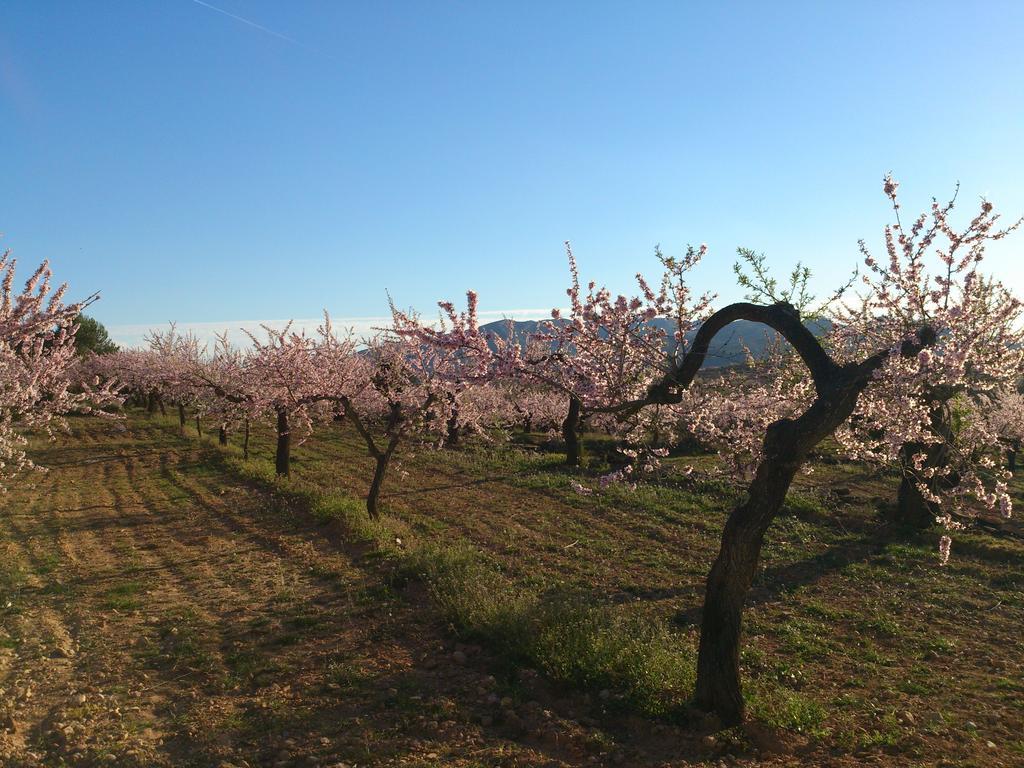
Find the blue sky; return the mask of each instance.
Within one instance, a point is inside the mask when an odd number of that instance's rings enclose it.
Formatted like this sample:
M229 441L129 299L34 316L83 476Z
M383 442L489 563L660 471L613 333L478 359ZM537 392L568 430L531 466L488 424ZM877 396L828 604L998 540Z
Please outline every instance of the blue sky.
M708 242L711 254L697 275L699 286L735 298L730 269L737 245L763 250L781 271L802 258L814 268L824 293L855 265L858 237L878 244L888 213L879 180L890 169L902 183L905 207L915 211L961 182L962 216L985 194L1009 215L1024 213L1024 58L1024 3L682 3L363 3L244 0L108 0L97 2L6 0L0 4L0 233L25 267L47 257L75 295L103 291L94 313L121 338L169 320L227 326L242 320L316 317L323 307L342 319L384 315L387 289L400 305L431 311L435 300L477 288L484 309L496 313L561 305L566 280L562 241L571 239L584 273L625 291L635 271L655 272L653 246L677 253L688 243ZM1024 290L1023 233L994 248L989 270Z

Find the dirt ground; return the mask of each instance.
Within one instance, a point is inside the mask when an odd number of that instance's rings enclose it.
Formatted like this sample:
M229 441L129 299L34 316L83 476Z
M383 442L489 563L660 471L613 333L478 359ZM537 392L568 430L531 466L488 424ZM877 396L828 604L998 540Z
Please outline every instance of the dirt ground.
M366 766L789 765L865 765L885 762L882 756L855 758L813 752L803 741L751 728L743 738L754 742L757 756L732 757L728 738L627 717L612 723L600 717L591 695L556 691L528 669L517 668L477 647L457 643L418 586L391 588L372 557L262 492L245 486L199 458L199 451L160 426L102 422L41 450L39 458L50 470L10 489L0 511L0 766Z

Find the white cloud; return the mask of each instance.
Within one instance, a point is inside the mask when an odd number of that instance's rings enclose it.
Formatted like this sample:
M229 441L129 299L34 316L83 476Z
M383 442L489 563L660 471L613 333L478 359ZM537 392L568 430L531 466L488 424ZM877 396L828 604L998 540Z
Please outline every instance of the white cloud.
M203 342L212 343L217 335L227 331L230 340L239 345L244 345L249 341L243 330L261 336L263 324L276 329L284 328L288 320L226 320L207 322L180 322L175 325L179 333L191 332ZM126 324L108 326L107 330L114 342L124 347L145 347L144 337L152 330L168 328L169 324ZM391 321L391 316L348 318L331 317L332 323L337 332L349 330L359 339L374 335L375 329L388 326ZM550 317L551 309L509 309L478 312L481 325L503 319L526 320L537 320ZM323 320L319 317L310 319L296 319L291 322L294 330L313 333Z

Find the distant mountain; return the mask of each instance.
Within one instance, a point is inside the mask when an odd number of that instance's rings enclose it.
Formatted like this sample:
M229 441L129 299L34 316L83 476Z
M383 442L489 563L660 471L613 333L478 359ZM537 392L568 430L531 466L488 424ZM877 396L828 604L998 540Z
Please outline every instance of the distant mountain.
M717 334L709 351L703 367L719 367L742 364L746 360L744 347L749 348L756 358L763 357L767 349L778 337L777 332L759 323L742 320L732 323ZM496 321L483 326L481 330L493 332L498 338L507 339L510 326L516 339L521 343L529 336L536 333L540 324L547 321ZM670 352L674 327L671 321L663 318L656 318L652 324L665 330L668 337L666 344L666 353ZM807 324L816 335L822 335L831 327L829 321L822 320ZM693 331L686 337L690 343L697 332Z

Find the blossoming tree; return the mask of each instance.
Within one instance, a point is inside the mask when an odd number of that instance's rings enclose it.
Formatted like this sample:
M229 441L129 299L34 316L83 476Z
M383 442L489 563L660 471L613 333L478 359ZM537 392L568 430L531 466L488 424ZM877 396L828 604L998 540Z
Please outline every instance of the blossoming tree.
M84 308L98 297L92 296L79 303L65 304L66 285L53 288L51 270L45 261L34 271L19 293L13 289L16 263L8 251L0 255L0 425L0 488L21 472L35 466L25 452L28 431L37 430L52 438L54 428L67 428L63 416L71 411L96 412L103 405L116 399L108 384L96 380L86 381L75 375L79 371L75 347L76 319Z
M876 275L872 291L857 314L846 318L845 329L860 327L825 343L803 323L799 309L786 300L773 303L736 302L717 310L701 323L690 346L667 359L640 396L633 396L634 387L610 388L612 401L594 410L629 415L653 406L680 403L703 364L713 339L731 323L741 320L762 324L784 338L805 368L810 384L806 398L792 413L775 419L766 428L746 499L731 512L724 527L720 550L707 579L698 656L695 701L699 707L716 712L727 725L741 720L745 711L740 682L739 655L743 604L757 568L765 533L780 511L794 476L805 464L811 451L823 440L840 429L859 408L862 423L875 411L860 402L867 391L882 392L887 385L897 396L902 412L887 428L888 439L901 446L926 433L929 422L928 408L920 406L921 387L958 379L946 367L963 370L959 350L976 338L972 333L960 343L962 312L950 311L953 278L962 262L965 277L970 274L967 260L954 256L944 275L928 278L918 253L928 248L935 235L927 235L914 247L909 247L889 228L891 264ZM690 292L676 263L667 262L666 282L672 287L668 300L655 311L669 311L685 324L691 316ZM990 231L991 207L986 203L980 216L955 241L973 258L979 255L978 244L999 235ZM480 347L480 339L424 329L419 338L444 345ZM906 312L907 306L926 300L943 311ZM997 333L992 353L1005 355L1009 336ZM949 225L941 208L933 233L946 233ZM1012 315L1011 304L999 300L1000 314ZM583 302L576 313L584 327L587 322ZM968 487L978 492L981 479L977 473ZM886 178L885 193L892 198L896 190ZM983 496L992 501L1000 492L998 486ZM930 365L935 358L948 360L944 367ZM911 234L921 233L924 223L915 224ZM968 295L974 295L974 283L966 281ZM591 290L599 304L603 292ZM877 408L877 396L865 401ZM996 370L1000 364L986 353ZM603 370L599 364L587 370Z
M235 382L238 386L233 391L237 403L245 402L254 418L268 414L274 419L277 437L275 467L277 475L289 475L293 431L301 427L305 433L311 432L314 406L337 398L347 392L354 379L353 357L356 344L350 337L341 337L335 334L329 316L325 318L314 335L293 331L290 323L279 331L264 325L265 339L249 334L252 345L244 357Z
M895 344L926 325L939 332L934 344L914 358L890 358L876 374L871 387L860 400L852 421L837 434L851 456L900 466L902 476L895 513L897 521L919 527L928 527L975 501L1010 514L1010 502L1003 476L991 466L991 451L998 448L998 436L985 427L989 423L981 412L992 394L1012 387L1021 376L1024 359L1024 331L1021 327L1022 303L998 282L986 278L979 272L987 243L1003 238L1021 223L999 230L992 203L982 200L979 211L963 229L955 229L949 219L956 198L943 205L934 200L930 211L917 217L908 229L901 223L896 181L887 175L883 187L895 214L895 223L885 226L886 260L878 262L862 240L861 249L868 271L862 278L867 289L857 302L846 302L834 315L835 327L832 342L839 353L851 358L867 350ZM954 414L958 412L975 414L956 428Z

